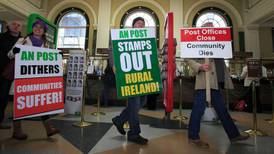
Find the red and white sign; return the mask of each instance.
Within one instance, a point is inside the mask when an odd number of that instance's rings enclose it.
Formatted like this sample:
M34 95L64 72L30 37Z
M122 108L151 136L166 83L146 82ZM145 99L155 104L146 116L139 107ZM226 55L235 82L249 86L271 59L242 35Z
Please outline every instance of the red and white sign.
M184 58L232 58L232 51L231 36L231 32L229 27L221 28L206 28L202 27L204 28L182 28L181 31L181 57Z
M28 46L20 45L16 45L16 47L20 48L20 53L15 55L15 70L14 93L14 119L20 119L52 114L63 113L64 111L64 93L63 78L62 57L57 50Z
M63 78L61 77L56 77L52 78L43 78L23 79L15 80L14 99L14 118L17 119L39 116L58 113L63 112L64 106L63 80Z

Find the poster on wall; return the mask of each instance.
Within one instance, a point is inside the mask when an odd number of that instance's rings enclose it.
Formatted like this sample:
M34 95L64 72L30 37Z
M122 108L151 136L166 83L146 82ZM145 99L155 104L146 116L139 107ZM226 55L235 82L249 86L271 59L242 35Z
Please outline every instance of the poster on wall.
M65 102L66 100L65 107L65 113L68 114L76 114L80 112L81 112L81 110L83 99L83 93L84 75L86 67L86 55L84 50L73 50L69 51L70 54L67 65L67 70L66 89L66 93Z
M224 59L232 58L232 49L231 36L231 32L229 27L221 28L214 28L204 27L202 28L182 28L181 31L181 44L180 42L181 50L181 57L184 58L226 58Z
M132 28L128 29L111 29L112 46L114 59L116 81L117 93L118 98L125 98L135 96L139 96L156 93L160 93L162 90L162 82L160 76L157 51L155 29L151 28L143 28L135 29Z
M28 118L45 115L55 114L64 112L64 100L63 79L62 56L60 55L58 50L42 48L30 46L20 45L16 45L16 47L20 48L20 52L15 55L15 70L14 93L14 119L19 119Z

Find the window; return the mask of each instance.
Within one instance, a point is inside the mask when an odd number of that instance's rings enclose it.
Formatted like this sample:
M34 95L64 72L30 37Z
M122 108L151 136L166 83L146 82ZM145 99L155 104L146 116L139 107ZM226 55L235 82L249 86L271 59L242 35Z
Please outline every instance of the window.
M132 23L135 18L140 17L144 18L145 20L145 27L151 27L156 28L156 25L155 20L149 13L142 11L138 11L134 12L135 13L129 15L124 21L123 25L124 25L123 27L125 28L132 27Z
M139 6L131 9L126 12L122 18L122 19L120 23L120 27L123 28L130 28L132 27L132 23L135 18L140 17L144 18L145 22L145 27L155 28L156 32L157 45L159 48L159 20L156 14L151 9L144 7Z
M232 27L232 23L231 19L226 12L218 8L212 7L208 7L206 8L205 8L196 13L196 14L193 21L193 27L200 27L205 24L212 23L213 25L213 27ZM225 60L225 64L229 67L229 60ZM231 28L231 38L233 38L233 28ZM234 50L233 39L232 41L232 50Z
M214 27L227 27L227 25L226 21L222 16L215 12L209 12L205 13L198 17L198 18L195 25L196 27L200 27L205 24L208 23L212 23Z
M85 13L85 12L79 9L71 8L60 13L59 17L57 18L58 30L58 36L57 47L60 48L76 48L87 49L88 31L88 27L89 23L88 18Z
M218 8L212 7L207 7L197 12L194 18L193 23L193 27L201 27L203 24L208 23L213 23L213 26L216 27L232 27L232 23L231 19L226 12Z

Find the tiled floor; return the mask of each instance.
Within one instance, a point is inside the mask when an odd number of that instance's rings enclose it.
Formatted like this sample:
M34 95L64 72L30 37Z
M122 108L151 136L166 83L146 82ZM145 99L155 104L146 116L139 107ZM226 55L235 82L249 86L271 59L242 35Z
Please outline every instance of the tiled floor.
M270 154L274 153L274 124L269 124L263 120L272 116L269 114L258 114L258 128L271 135L267 137L252 137L248 140L237 143L231 144L227 138L225 133L221 125L205 123L202 124L201 133L202 138L210 143L210 149L200 149L192 145L189 145L187 139L187 130L183 129L166 129L153 127L149 123L155 123L157 119L154 118L162 118L164 114L164 110L151 111L145 110L141 110L141 123L142 136L149 138L149 144L144 146L134 144L127 141L125 136L121 136L111 122L111 118L119 114L122 109L121 107L104 108L103 110L107 115L97 117L90 114L92 112L96 109L92 106L87 106L86 111L85 120L93 123L93 125L83 129L72 126L75 121L79 121L80 117L61 115L52 118L52 123L57 127L61 129L61 134L55 136L50 139L46 138L45 131L41 122L37 121L26 120L22 122L24 131L30 136L26 141L17 141L10 138L12 130L0 130L0 153L8 154L12 153L21 154L50 154L48 153L61 154L95 153L98 154L151 154L184 154L182 153L191 154L189 153L202 154L225 153L232 154L236 153L245 154L245 153L252 154ZM248 113L236 112L231 113L237 124L240 130L246 130L252 126L252 115ZM184 110L184 114L189 115L190 110ZM172 117L177 114L177 109L172 113Z

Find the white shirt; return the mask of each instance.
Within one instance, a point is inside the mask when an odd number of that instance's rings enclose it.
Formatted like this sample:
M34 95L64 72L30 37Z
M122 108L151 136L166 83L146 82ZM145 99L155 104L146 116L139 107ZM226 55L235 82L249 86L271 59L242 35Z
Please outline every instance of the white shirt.
M247 87L251 85L252 81L258 79L253 77L248 77L248 73L247 66L244 66L241 74L241 78L245 78L244 82L244 86ZM267 71L265 67L263 65L262 67L262 77L265 77L266 79L267 75Z

